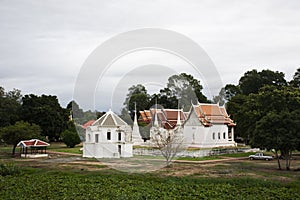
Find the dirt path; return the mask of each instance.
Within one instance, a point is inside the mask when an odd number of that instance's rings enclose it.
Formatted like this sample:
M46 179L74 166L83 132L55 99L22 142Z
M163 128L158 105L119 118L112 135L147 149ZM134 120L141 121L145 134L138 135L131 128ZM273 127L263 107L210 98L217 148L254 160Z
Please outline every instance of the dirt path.
M48 152L47 150L48 154L63 155L75 156L82 157L82 154L76 154L64 152L50 151L48 149Z
M211 163L224 162L240 160L245 160L249 158L245 157L235 158L222 157L224 158L213 160L205 160L201 161L183 160L175 160L172 162L177 163L183 163L200 164ZM82 157L82 154L76 154L64 152L50 151L47 152L50 154L62 155L66 155L73 156ZM161 159L157 159L149 158L149 160L156 161L154 160L162 161ZM145 159L144 157L143 160Z

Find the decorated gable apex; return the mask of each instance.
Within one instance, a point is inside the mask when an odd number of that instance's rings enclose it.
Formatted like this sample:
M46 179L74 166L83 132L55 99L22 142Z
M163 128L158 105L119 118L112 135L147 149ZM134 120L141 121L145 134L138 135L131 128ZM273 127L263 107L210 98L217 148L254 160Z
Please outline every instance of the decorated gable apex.
M117 115L113 112L112 113L111 108L109 111L93 123L92 126L110 127L117 127L124 126L128 126L128 124Z

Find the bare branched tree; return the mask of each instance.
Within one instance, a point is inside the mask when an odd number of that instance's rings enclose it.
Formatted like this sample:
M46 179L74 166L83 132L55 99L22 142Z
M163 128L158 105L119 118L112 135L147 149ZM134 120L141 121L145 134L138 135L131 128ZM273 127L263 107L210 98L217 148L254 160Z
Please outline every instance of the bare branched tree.
M152 140L154 144L154 146L158 148L161 152L161 153L166 160L166 165L169 167L172 161L179 152L185 149L184 144L184 140L182 132L183 131L181 127L176 127L175 129L169 130L164 129L157 127L155 127L153 131L154 132Z

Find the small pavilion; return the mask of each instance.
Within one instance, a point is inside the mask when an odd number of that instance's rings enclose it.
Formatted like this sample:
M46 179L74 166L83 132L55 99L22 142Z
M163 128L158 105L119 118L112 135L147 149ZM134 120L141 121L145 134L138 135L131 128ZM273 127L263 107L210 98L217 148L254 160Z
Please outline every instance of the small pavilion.
M50 146L50 144L40 140L36 139L30 139L32 140L28 140L20 141L17 145L19 148L20 146L20 153L21 157L27 158L33 158L48 157L47 150L46 152L47 146Z

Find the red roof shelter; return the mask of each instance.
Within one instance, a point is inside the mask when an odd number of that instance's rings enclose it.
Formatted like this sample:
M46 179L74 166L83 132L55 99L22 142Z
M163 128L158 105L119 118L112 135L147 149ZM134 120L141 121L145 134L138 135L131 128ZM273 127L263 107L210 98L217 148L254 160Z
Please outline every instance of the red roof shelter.
M50 146L50 144L40 140L36 139L30 139L32 140L28 140L20 141L17 145L18 147L22 147L20 149L21 157L28 157L32 158L43 157L48 157L48 155L46 151L47 146Z

